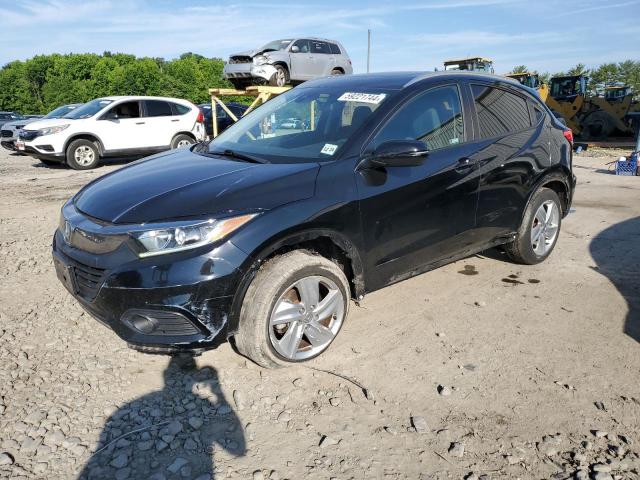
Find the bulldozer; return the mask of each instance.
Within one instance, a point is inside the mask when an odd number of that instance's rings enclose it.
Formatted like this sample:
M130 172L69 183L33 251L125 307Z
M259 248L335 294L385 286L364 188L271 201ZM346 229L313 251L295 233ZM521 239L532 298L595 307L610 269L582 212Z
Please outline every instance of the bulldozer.
M457 70L464 71L473 71L489 73L494 73L493 62L491 59L480 57L471 57L457 60L448 60L444 62L444 67L445 71Z
M584 93L586 90L586 80L579 77L556 77L552 79L550 85L543 83L540 79L538 73L524 72L507 74L506 77L511 78L528 87L536 90L543 102L545 102L557 117L561 118L576 136L580 134L581 128L577 115L582 107L584 100Z
M632 133L632 129L625 119L626 113L634 111L640 111L640 103L633 101L629 86L612 86L605 88L604 96L589 95L587 89L588 77L584 75L574 75L558 76L551 78L548 85L541 83L537 74L526 72L507 74L507 77L515 79L524 85L537 90L541 98L557 116L561 117L575 135L593 139L602 139L608 137L617 130L623 134Z

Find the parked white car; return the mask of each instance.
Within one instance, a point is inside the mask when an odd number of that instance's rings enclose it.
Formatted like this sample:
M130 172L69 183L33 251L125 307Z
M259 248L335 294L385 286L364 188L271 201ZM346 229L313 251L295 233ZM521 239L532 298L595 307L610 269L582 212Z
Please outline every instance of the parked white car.
M33 122L20 131L16 149L39 159L47 165L66 163L72 168L80 170L95 168L102 157L141 156L171 149L185 147L205 139L204 118L199 108L188 101L172 98L140 96L120 96L95 99L72 111L62 118Z

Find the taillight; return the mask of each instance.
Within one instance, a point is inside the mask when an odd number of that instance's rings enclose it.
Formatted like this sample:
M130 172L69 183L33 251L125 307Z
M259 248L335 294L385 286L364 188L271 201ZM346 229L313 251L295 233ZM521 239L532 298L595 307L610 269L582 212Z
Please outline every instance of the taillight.
M573 144L574 139L573 138L573 134L571 129L567 129L563 131L563 133L564 137L568 140L570 144Z
M204 123L204 115L202 111L202 110L199 109L199 111L197 119L197 123Z

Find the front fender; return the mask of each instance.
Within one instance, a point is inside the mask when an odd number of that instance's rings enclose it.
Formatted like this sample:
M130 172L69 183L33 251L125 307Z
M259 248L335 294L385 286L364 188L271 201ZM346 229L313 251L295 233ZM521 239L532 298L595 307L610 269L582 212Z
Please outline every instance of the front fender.
M262 78L268 81L271 79L276 72L276 68L273 65L266 64L262 65L254 65L251 69L251 75L258 78Z

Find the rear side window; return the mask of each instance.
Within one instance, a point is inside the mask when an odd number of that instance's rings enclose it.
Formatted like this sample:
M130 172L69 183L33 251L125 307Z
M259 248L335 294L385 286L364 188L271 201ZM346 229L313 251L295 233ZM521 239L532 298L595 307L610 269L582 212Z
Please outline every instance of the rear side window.
M311 53L328 54L332 53L331 52L328 44L324 42L316 41L311 41Z
M522 130L531 126L531 122L527 105L526 100L514 94L502 89L478 85L472 85L472 90L475 100L481 138L491 138Z
M173 115L183 115L191 111L192 110L188 107L180 104L175 103L172 103L171 105L174 111ZM209 107L209 111L210 109L212 107Z
M149 100L145 101L147 117L156 117L169 116L173 115L171 106L169 102L156 100Z
M536 125L544 118L545 114L541 107L533 102L529 102L531 114L531 116L533 120L533 124Z
M340 48L335 44L331 43L329 45L331 53L334 54L341 54Z
M431 89L415 97L402 107L380 131L376 136L373 142L373 149L384 142L394 140L418 140L424 142L428 150L436 150L459 144L464 141L464 128L462 111L458 88L454 84Z

